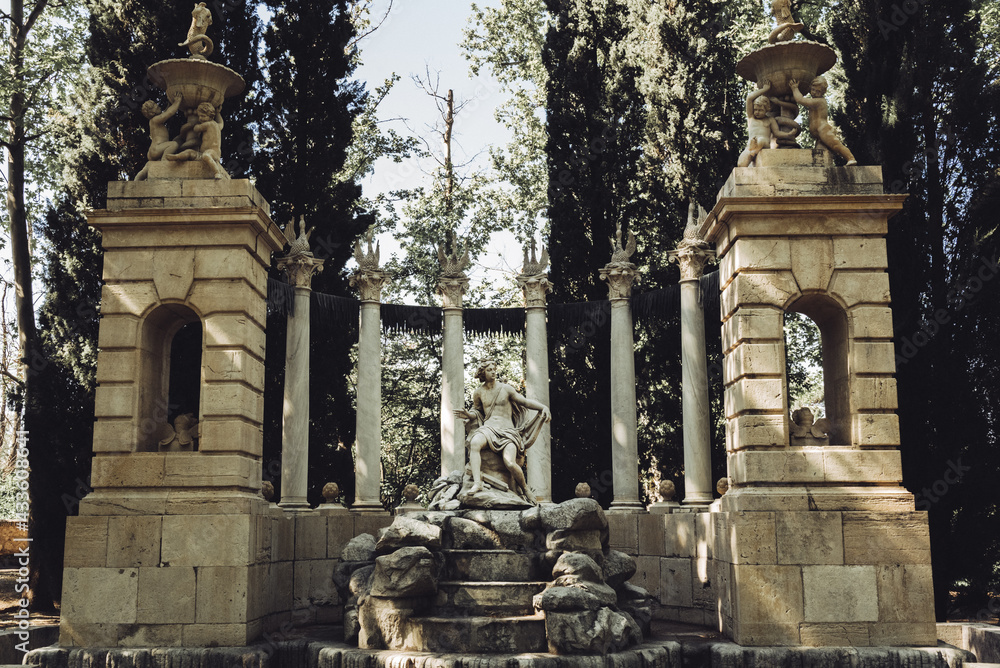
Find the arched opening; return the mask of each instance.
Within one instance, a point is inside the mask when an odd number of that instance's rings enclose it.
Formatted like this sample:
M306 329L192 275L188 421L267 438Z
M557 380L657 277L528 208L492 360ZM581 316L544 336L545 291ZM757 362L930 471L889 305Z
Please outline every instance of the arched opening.
M203 328L199 316L188 307L176 303L156 307L146 318L143 324L140 351L141 358L139 392L139 411L140 421L136 451L193 450L195 445L185 438L183 446L169 439L176 425L186 432L191 425L190 420L198 420L200 408L201 366Z
M785 324L786 368L788 376L789 408L793 410L803 407L811 409L813 419L818 422L824 418L830 422L814 430L815 435L826 431L829 445L850 445L849 383L848 360L848 324L845 311L832 299L824 295L808 295L801 298L786 310ZM808 419L808 415L801 413L800 418ZM793 425L793 435L797 428Z

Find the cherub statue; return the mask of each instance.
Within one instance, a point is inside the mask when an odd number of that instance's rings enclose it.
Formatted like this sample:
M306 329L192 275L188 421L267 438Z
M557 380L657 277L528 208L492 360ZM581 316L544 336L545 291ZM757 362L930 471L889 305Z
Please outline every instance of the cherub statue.
M829 433L833 427L829 419L823 418L815 421L812 411L807 407L803 407L796 410L792 413L791 437L792 445L798 446L829 445Z
M791 12L790 0L771 0L771 12L778 25L769 35L768 41L772 44L793 39L796 33L800 32L804 28L804 24L796 22Z
M748 122L748 132L749 138L747 147L740 156L738 160L738 167L747 167L751 164L762 149L771 147L772 137L787 138L793 138L797 135L797 131L784 131L780 129L778 121L773 117L768 116L771 106L770 100L764 95L772 88L769 80L765 79L760 82L760 88L750 93L746 100L746 111ZM793 119L791 122L798 126Z
M486 360L477 369L476 378L483 382L473 393L473 410L454 410L455 416L465 420L474 420L479 426L466 438L473 483L466 496L472 496L483 490L483 478L481 452L485 446L502 455L503 461L513 480L513 491L533 504L536 500L528 488L524 473L517 460L534 443L544 423L551 420L550 410L539 402L525 398L510 386L496 380L496 363L492 360ZM538 415L528 422L524 417L524 409L538 410Z
M797 103L806 107L809 111L809 126L810 134L825 147L843 157L847 160L847 166L857 165L857 161L849 149L841 141L835 128L828 120L828 105L824 97L828 87L828 83L824 77L818 76L812 80L810 88L810 98L805 98L798 88L799 82L792 78L788 82Z
M163 425L160 429L158 444L160 451L193 451L195 447L195 442L200 436L200 429L198 421L191 412L176 416L172 427L169 423Z
M147 153L147 163L135 178L136 182L145 180L148 176L150 162L161 160L166 155L176 153L179 149L179 142L170 140L169 133L165 123L175 115L183 99L181 93L176 93L172 102L166 110L161 112L159 105L153 100L146 101L142 106L142 113L149 121L150 147Z
M192 58L204 59L212 53L214 49L213 41L205 35L207 29L212 23L212 11L206 7L206 2L198 2L192 12L192 22L188 32L186 41L178 44L177 46L188 47Z
M197 106L198 124L191 129L201 136L200 150L189 148L178 153L166 155L166 158L171 161L202 160L211 166L215 173L215 179L226 179L230 178L227 172L221 167L221 134L224 124L220 111L208 102L203 102Z

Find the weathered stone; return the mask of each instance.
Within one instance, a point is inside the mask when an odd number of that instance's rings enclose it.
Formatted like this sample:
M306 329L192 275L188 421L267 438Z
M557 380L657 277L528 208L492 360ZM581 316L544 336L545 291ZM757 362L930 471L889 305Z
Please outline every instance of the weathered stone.
M637 625L643 637L649 637L651 634L651 624L653 617L653 606L652 599L620 602L618 606L619 611L629 615Z
M598 502L593 499L583 498L575 498L556 505L536 506L521 513L521 526L527 530L541 529L554 530L558 529L579 531L586 530L600 530L608 527L608 522L603 510Z
M506 549L541 549L545 540L545 534L543 530L528 531L522 530L518 512L511 512L495 511L490 514L490 526L500 538L503 545Z
M564 575L553 580L549 588L568 587L572 587L581 589L591 594L599 599L602 605L613 606L617 605L617 596L614 590L606 584L588 581L572 575Z
M608 608L601 608L601 610L571 613L557 612L547 613L545 619L546 634L550 652L554 654L570 655L581 654L607 654L611 641L612 611Z
M584 588L573 586L555 586L547 589L533 598L534 607L538 610L551 611L573 611L596 610L607 604L602 598Z
M603 571L593 559L583 554L568 552L561 555L553 567L552 576L554 580L566 576L573 576L579 579L601 584L604 580Z
M617 590L636 573L636 562L634 558L620 551L612 550L605 556L603 567L603 572L605 580L609 585Z
M355 645L358 643L360 628L359 614L356 607L345 608L343 619L344 640L346 644Z
M612 612L611 619L611 640L610 651L617 652L641 643L643 635L639 626L630 614L622 612Z
M410 546L400 548L391 554L377 557L371 591L372 596L390 598L401 598L433 595L436 591L438 574L439 569L430 550L422 546Z
M367 562L374 561L376 554L376 540L374 536L370 534L363 533L358 535L349 541L341 553L340 557L343 562Z
M503 547L500 537L496 532L476 521L459 517L452 517L447 526L446 542L450 542L450 547L457 549L495 549Z
M372 580L372 576L375 570L375 564L362 566L351 573L348 586L348 590L352 595L360 597L367 595L371 590Z
M569 552L584 551L601 551L602 548L600 530L586 530L582 531L572 530L557 530L549 533L546 538L546 547L550 550Z
M442 531L441 527L404 516L398 516L389 527L382 529L376 547L376 554L385 554L399 548L411 546L421 546L436 550L441 548L442 542Z

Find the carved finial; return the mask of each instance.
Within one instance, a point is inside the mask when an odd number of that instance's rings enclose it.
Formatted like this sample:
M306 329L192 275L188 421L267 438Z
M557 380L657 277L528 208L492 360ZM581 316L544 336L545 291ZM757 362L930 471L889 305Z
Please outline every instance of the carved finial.
M630 258L634 253L636 249L636 243L634 235L630 230L628 235L626 245L622 247L622 229L620 221L617 226L615 238L610 240L612 245L613 252L611 260L611 264L620 263L628 263Z
M294 219L283 228L284 235L289 244L287 255L292 256L300 254L305 254L312 255L310 250L309 239L313 231L313 228L306 229L304 216L300 216L298 226L298 234L296 237L296 228Z
M191 58L204 59L214 51L213 41L205 35L207 29L212 23L212 11L206 7L206 2L197 2L192 12L192 22L189 28L186 41L178 44L178 46L189 48Z
M687 223L683 233L683 240L693 242L703 241L699 231L699 206L693 198L689 203Z
M367 253L363 252L360 238L356 243L354 251L354 257L359 267L359 272L370 272L379 270L379 245L377 241L373 250L374 227L369 229L364 237L367 243Z
M468 249L460 249L458 240L453 230L449 230L446 237L446 243L438 245L438 255L441 266L441 277L455 278L464 277L464 270L470 266L471 262ZM449 246L451 249L451 253L446 252Z
M533 276L541 274L545 272L549 262L549 258L547 250L543 245L540 257L536 255L537 248L535 239L532 238L529 246L525 247L524 252L524 259L521 274L528 276Z

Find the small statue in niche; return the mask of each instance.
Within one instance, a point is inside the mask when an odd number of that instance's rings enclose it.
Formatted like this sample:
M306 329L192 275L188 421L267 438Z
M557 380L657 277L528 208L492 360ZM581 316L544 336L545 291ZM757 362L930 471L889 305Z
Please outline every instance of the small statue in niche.
M738 167L748 167L753 162L760 150L771 147L772 137L785 138L794 138L798 133L798 123L793 120L786 119L786 125L794 124L794 129L790 131L781 130L778 121L773 117L767 116L772 107L770 101L766 94L771 88L770 80L765 79L760 82L760 88L750 93L746 99L746 109L749 139L747 147L740 156L738 160Z
M200 134L201 138L199 150L188 148L178 153L166 155L166 159L173 161L202 160L211 166L215 173L215 179L226 179L230 178L227 172L221 167L221 135L224 124L221 114L211 103L203 102L197 108L198 123L192 127L193 131ZM188 145L190 141L186 139L181 148Z
M818 142L847 160L847 166L857 165L857 161L849 149L843 144L836 130L829 120L828 115L828 105L824 97L828 87L828 83L824 77L818 76L812 80L810 87L810 98L805 98L798 87L799 81L791 78L789 82L794 98L798 104L805 106L809 111L809 132Z
M792 446L821 446L829 444L829 433L833 427L829 419L824 418L814 421L814 415L809 407L802 407L792 412L791 441Z
M484 493L484 474L482 462L482 452L486 448L500 455L513 483L510 488L514 494L534 505L536 500L528 488L519 460L536 439L545 423L551 420L550 410L539 402L525 398L510 386L496 380L496 362L487 359L477 369L476 376L482 383L473 393L473 410L454 410L455 416L468 421L475 426L467 438L468 460L472 478L472 486L458 497L465 503L471 505L478 494ZM525 409L537 411L537 415L529 421L526 417Z
M168 423L161 426L158 436L158 446L160 452L174 452L193 451L197 449L196 441L200 438L200 427L198 421L191 412L176 416L172 426Z
M769 43L774 44L778 42L788 41L794 38L795 34L799 32L804 28L804 24L796 22L791 12L791 7L790 0L771 0L771 12L778 25L770 34L768 38Z
M147 100L141 107L142 114L149 120L150 147L147 153L147 163L135 178L135 181L147 180L150 163L162 159L167 155L175 153L180 149L178 142L170 139L168 130L165 123L175 115L178 110L183 98L181 94L177 92L171 104L165 111L161 111L159 106L154 100Z
M206 7L206 2L200 2L195 4L192 14L192 22L189 28L186 41L177 45L183 47L188 47L192 58L205 59L214 51L213 41L205 34L208 28L212 23L212 11Z

